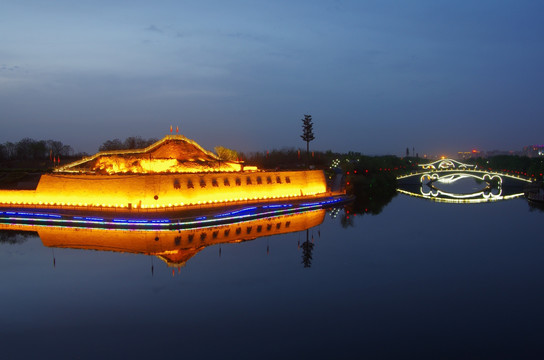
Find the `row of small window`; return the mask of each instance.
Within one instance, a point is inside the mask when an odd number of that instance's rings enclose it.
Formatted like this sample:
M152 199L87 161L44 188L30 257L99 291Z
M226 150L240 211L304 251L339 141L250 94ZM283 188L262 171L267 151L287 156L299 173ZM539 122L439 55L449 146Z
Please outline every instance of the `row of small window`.
M260 225L254 227L252 226L248 226L244 229L246 234L251 234L254 228L257 233L261 233L265 227ZM266 231L270 231L274 228L278 230L281 229L282 223L278 223L274 224L266 224ZM196 236L197 239L200 239L200 241L204 241L208 237L208 233L203 232L198 236ZM212 239L217 239L220 234L219 230L211 232ZM182 238L181 236L176 236L174 240L175 245L180 245ZM187 238L188 242L192 243L195 238L195 235L196 234L189 234ZM230 229L223 230L223 237L228 237L231 231ZM242 227L235 228L235 234L238 235L242 234ZM285 228L290 228L290 221L285 222ZM158 237L154 239L159 241Z
M248 185L256 184L259 185L263 184L263 180L261 176L257 176L254 180L249 175L245 180L245 184ZM265 177L266 184L274 184L274 179L270 176ZM235 186L242 186L242 178L235 178ZM178 179L174 180L174 188L178 189L182 187ZM218 179L212 179L211 185L214 187L218 187L219 183ZM194 184L192 180L188 180L186 184L187 188L194 188ZM226 177L223 181L223 186L230 186L230 180ZM275 176L275 183L280 184L282 183L282 178L279 176ZM207 185L205 180L201 179L199 183L200 187L203 188ZM290 177L286 176L284 179L284 183L291 183Z

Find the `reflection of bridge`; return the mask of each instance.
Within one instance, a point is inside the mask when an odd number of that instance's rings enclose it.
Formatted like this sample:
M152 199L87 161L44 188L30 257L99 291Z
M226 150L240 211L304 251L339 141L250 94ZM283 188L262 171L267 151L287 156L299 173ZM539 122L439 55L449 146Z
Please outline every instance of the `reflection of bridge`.
M447 159L437 161L433 163L420 165L422 170L412 173L399 176L397 178L399 185L398 191L409 195L427 198L438 201L459 202L483 202L507 199L522 196L523 192L520 188L532 182L531 179L521 176L477 169L476 166L464 164L454 160ZM445 191L436 184L451 184L460 180L470 178L485 184L483 188L476 191L461 194ZM509 191L504 191L506 187Z

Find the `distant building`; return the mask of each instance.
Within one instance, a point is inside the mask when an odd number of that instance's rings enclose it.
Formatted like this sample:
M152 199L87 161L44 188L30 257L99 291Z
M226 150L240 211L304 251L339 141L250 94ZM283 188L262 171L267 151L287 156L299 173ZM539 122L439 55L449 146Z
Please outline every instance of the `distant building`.
M500 150L490 150L492 151L487 151L485 156L483 157L490 157L503 155L507 155L511 156L516 155L520 155L520 152Z
M539 157L544 157L544 145L531 145L523 147L523 150L519 151L507 150L499 150L481 151L474 149L470 151L459 151L457 157L460 160L464 160L481 157L486 158L505 155L508 156L515 156L513 155L532 157L530 158Z
M481 152L475 149L474 149L470 151L460 152L458 152L458 159L464 159L462 160L473 158L482 157Z
M530 157L537 157L544 156L544 145L532 145L528 146L523 147L523 155Z

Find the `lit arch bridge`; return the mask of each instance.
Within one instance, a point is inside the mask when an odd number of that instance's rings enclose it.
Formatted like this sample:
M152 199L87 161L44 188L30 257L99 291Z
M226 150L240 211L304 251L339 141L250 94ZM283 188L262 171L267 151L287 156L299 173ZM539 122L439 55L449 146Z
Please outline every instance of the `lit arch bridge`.
M474 165L468 165L450 160L443 160L438 162L423 165L421 170L417 172L403 175L397 177L398 185L397 191L412 196L424 198L435 201L458 203L478 203L510 199L523 196L523 188L533 180L520 176L476 169ZM458 184L470 179L476 187L472 186L468 191L460 191Z

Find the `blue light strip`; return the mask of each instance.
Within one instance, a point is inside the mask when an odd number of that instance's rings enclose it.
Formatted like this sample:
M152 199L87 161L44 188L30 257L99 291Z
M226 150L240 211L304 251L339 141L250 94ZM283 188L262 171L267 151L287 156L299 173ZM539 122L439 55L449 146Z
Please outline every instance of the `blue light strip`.
M61 215L42 213L20 212L11 212L13 211L4 212L0 211L0 215L4 214L9 215L21 215L33 217L39 217L58 218L62 218L62 216Z
M343 197L338 197L327 200L310 203L305 203L297 205L291 204L277 204L249 207L217 215L210 219L205 216L198 217L193 220L185 220L174 222L168 219L132 219L116 218L109 220L98 217L90 217L74 216L70 218L56 214L8 211L4 212L0 211L0 220L8 221L14 223L36 222L38 226L43 226L52 225L77 227L86 225L93 228L109 228L114 229L122 226L126 226L130 229L155 231L160 230L173 230L182 227L190 227L195 226L199 227L216 226L231 221L243 221L253 219L302 212L317 209L347 200Z
M246 212L248 212L253 211L257 209L257 207L250 207L242 209L236 211L228 212L229 213L219 214L214 216L215 218L219 218L231 215L240 214ZM264 206L263 208L265 208Z
M287 207L291 207L294 205L290 204L279 204L277 205L273 205L263 206L263 208L276 208Z

